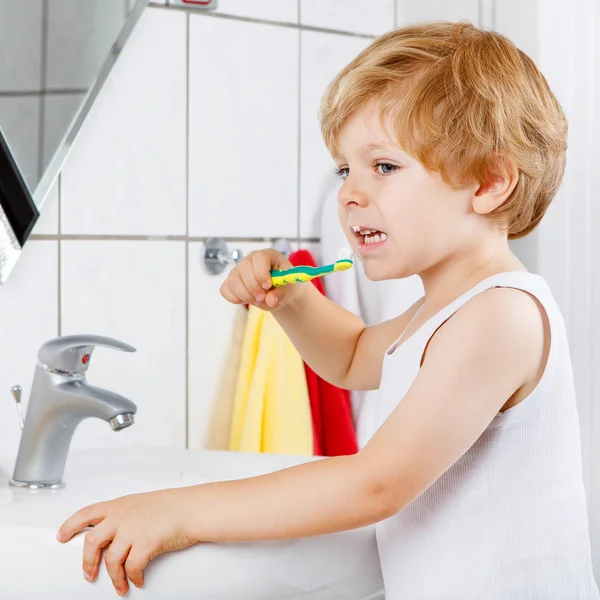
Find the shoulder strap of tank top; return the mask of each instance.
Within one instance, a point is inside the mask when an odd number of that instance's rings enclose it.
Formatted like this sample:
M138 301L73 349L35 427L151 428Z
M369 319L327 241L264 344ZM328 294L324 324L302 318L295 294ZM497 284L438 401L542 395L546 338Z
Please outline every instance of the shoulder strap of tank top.
M423 345L423 350L430 339L440 326L451 317L464 305L471 299L477 295L492 288L502 287L518 289L528 292L537 299L544 308L550 321L554 320L555 307L553 302L550 302L551 293L544 279L538 275L523 271L514 271L497 274L485 279L444 308L427 321L415 335L417 345Z
M499 413L490 426L497 427L509 426L528 415L541 404L552 384L560 345L564 335L564 326L559 309L545 280L540 276L527 272L516 271L497 274L482 281L470 290L445 307L430 319L406 341L408 355L402 355L415 363L414 368L418 371L427 344L438 328L474 296L493 288L510 288L523 290L537 299L545 310L549 320L551 341L549 354L543 376L535 390L528 398L503 413ZM388 349L388 355L395 350L394 345Z

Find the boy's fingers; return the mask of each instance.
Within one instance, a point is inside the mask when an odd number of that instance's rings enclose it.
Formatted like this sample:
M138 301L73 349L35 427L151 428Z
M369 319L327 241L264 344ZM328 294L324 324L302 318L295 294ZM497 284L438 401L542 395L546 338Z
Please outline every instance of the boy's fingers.
M220 291L221 295L228 301L234 304L246 304L242 300L235 295L230 288L227 279L221 286Z
M252 262L251 262L239 267L239 275L249 293L253 295L253 301L262 302L265 297L265 292L258 280Z
M232 293L236 296L245 304L254 304L255 300L254 296L249 292L241 278L240 274L235 270L230 273L230 274L227 280L228 286Z
M273 289L268 292L265 299L265 304L270 308L274 308L277 304L279 300L279 297L278 292Z
M57 533L57 540L61 542L65 542L71 539L73 535L83 530L89 525L96 525L104 519L105 515L102 504L95 504L83 508L79 510L72 515L62 524Z
M256 277L259 284L263 290L269 290L272 286L271 276L270 272L272 269L272 258L264 252L257 252L252 257L252 261Z

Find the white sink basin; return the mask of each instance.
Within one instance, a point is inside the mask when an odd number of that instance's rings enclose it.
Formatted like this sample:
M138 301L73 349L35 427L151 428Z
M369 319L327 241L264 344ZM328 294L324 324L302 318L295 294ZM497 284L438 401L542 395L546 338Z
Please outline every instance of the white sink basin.
M72 451L67 462L64 479L66 487L57 491L16 489L8 486L15 459L0 459L0 597L12 600L118 598L102 562L98 579L91 584L83 579L81 566L83 533L64 545L54 539L58 528L67 517L84 505L132 493L254 476L315 459L279 455L145 448L145 449ZM145 586L140 589L131 586L127 597L161 600L282 600L308 598L312 600L361 600L381 598L383 586L373 526L341 533L290 541L215 544L205 543L156 557L145 570Z

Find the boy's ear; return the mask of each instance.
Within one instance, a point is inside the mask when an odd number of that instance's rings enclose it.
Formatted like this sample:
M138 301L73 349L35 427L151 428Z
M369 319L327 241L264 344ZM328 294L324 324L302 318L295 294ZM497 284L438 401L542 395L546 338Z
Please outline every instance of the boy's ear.
M519 174L515 163L511 159L504 162L504 169L499 169L497 174L491 174L485 182L481 183L474 196L472 206L475 213L483 215L491 213L505 202L509 198L517 184Z

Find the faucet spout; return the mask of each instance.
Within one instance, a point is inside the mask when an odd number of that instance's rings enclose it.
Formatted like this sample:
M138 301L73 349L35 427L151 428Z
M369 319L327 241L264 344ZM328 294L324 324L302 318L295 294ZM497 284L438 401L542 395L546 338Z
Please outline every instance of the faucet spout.
M120 415L129 414L135 414L137 408L133 402L117 393L90 385L84 379L75 379L56 385L56 392L63 396L63 405L69 412L71 417L80 417L75 424L75 427L83 418L95 417L109 422Z

